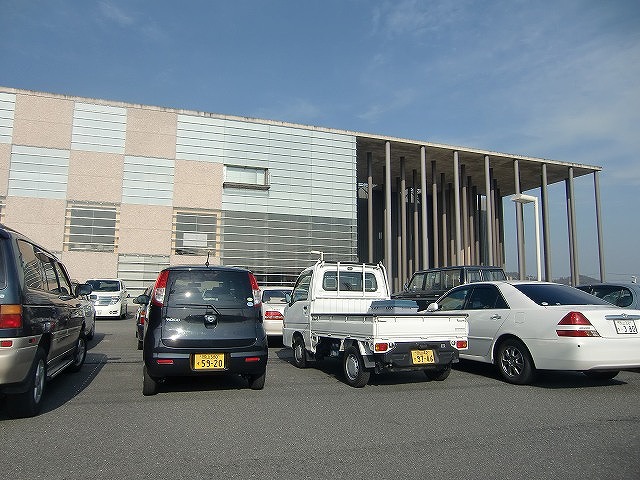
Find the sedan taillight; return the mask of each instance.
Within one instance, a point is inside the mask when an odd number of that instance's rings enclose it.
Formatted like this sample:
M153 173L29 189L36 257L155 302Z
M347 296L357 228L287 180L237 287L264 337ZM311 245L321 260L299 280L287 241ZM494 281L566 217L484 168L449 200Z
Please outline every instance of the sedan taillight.
M264 319L267 320L283 320L284 318L283 314L281 312L277 311L266 311L264 315Z
M558 324L556 330L557 335L563 337L599 337L600 335L595 328L581 312L576 312L572 311L565 315L562 320Z

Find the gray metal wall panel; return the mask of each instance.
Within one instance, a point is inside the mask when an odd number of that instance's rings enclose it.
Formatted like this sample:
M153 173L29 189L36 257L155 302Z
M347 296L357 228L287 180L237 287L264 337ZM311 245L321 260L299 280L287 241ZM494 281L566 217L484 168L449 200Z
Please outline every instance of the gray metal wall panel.
M10 144L12 141L12 134L14 119L16 95L11 93L0 92L0 143L5 143Z
M171 159L145 157L125 156L123 175L122 202L126 203L150 205L172 205L174 180L175 161Z
M62 199L66 198L70 154L68 150L21 146L15 145L12 148L8 187L8 195L43 198Z
M72 138L72 149L79 150L124 154L125 149L127 115L124 107L107 106L76 102L74 108Z

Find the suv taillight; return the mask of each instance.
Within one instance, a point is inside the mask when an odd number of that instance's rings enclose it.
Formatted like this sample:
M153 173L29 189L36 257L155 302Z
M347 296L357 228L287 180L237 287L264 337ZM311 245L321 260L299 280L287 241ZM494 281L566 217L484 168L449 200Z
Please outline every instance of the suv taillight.
M0 328L22 328L22 305L0 305Z
M169 272L168 270L164 270L160 272L160 273L156 281L153 292L152 297L152 303L157 306L163 306L166 288Z
M257 280L253 274L249 272L249 277L254 299L254 305L257 306L261 304L261 295L259 287Z

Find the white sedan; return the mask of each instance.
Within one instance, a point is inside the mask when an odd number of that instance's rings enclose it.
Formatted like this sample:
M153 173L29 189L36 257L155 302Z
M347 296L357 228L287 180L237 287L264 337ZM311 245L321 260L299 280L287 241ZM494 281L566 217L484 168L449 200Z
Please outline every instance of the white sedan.
M630 310L614 306L582 291L562 284L541 282L508 281L472 283L453 288L428 307L427 311L444 311L455 310L468 314L469 332L469 350L460 353L460 358L495 364L506 381L518 384L527 384L534 380L537 370L568 370L581 371L595 379L612 379L621 369L640 368L640 310Z

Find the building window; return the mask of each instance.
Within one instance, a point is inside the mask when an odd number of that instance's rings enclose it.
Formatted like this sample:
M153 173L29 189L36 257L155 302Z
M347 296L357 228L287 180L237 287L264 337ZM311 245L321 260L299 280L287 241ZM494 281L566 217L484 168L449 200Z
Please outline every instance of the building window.
M117 246L118 208L114 205L101 205L79 204L67 204L65 236L65 249L69 251L87 251L116 252Z
M224 187L248 188L261 189L269 189L269 176L268 169L263 168L247 167L241 166L225 165L224 170Z
M173 229L174 233L173 244L173 253L179 255L205 255L209 253L215 256L218 243L218 216L214 211L178 210L174 210Z

